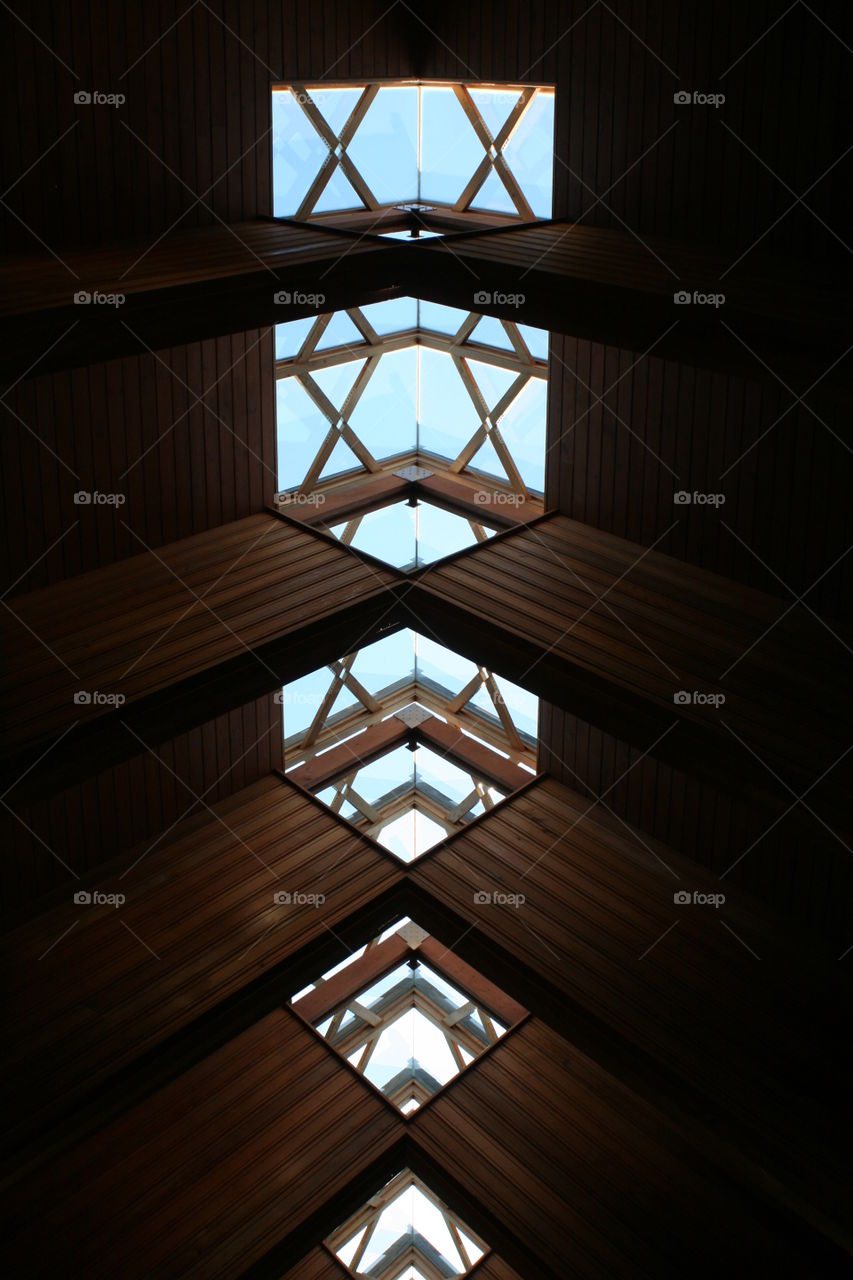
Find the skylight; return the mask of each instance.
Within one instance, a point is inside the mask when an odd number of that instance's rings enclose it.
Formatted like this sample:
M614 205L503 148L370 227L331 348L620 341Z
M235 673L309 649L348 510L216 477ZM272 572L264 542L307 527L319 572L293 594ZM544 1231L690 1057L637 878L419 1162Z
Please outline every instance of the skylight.
M352 1275L359 1277L380 1277L384 1280L430 1280L436 1277L465 1277L487 1251L487 1245L468 1227L410 1170L404 1169L391 1180L325 1242Z
M518 505L544 492L548 334L531 326L408 297L400 297L339 312L282 322L276 326L276 376L278 491L318 503L343 483L411 464L470 481L468 500L476 512L479 504L507 515Z
M406 571L418 569L439 559L482 541L494 534L494 529L449 511L431 502L402 500L328 527L329 531L355 549L371 555Z
M525 1011L502 995L507 1011L499 1018L489 1006L489 995L494 999L496 989L413 922L407 919L371 942L344 965L329 971L292 998L292 1004L332 1047L406 1115L411 1115L504 1035L511 1021L517 1021Z
M352 85L280 85L272 90L273 216L305 219L337 212L374 210L418 201L460 212L475 210L527 220L552 217L554 89L544 86L462 84L442 82L371 83Z
M282 691L286 768L289 777L305 786L334 811L408 863L491 808L528 780L536 768L538 700L522 688L425 637L404 628L286 685Z

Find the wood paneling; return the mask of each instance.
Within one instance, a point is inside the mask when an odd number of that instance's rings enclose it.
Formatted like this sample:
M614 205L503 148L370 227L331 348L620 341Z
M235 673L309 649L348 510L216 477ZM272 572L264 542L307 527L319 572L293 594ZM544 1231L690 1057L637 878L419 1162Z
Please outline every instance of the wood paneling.
M142 552L144 546L156 547L261 511L276 489L272 331L265 329L30 379L18 384L9 396L2 429L3 493L0 537L4 550L0 576L20 594ZM100 493L88 506L75 503L76 493ZM105 503L104 495L119 495Z
M75 705L76 690L121 696L129 703L303 628L353 602L381 592L395 577L361 561L335 541L272 515L264 514L238 521L17 599L4 627L7 659L4 709L7 714L6 751L81 722L104 714L104 704ZM25 636L38 637L38 646L22 650Z
M190 227L271 215L271 84L279 80L411 75L413 68L405 41L406 11L371 0L318 6L292 2L270 6L263 0L219 0L192 6L133 2L118 9L106 0L78 0L72 5L37 5L19 0L14 9L21 22L4 12L6 69L3 77L4 163L0 188L17 184L7 198L14 214L3 212L6 241L36 251L40 240L59 252L64 246L149 235L152 241L173 226ZM126 102L118 107L74 104L73 94L80 90L125 94Z
M0 898L3 916L13 920L43 905L44 895L72 892L76 876L85 876L143 840L152 840L171 829L182 816L199 812L202 801L211 806L283 765L281 707L268 694L168 741L149 743L150 753L132 739L133 754L127 759L53 795L21 804L13 791L4 800L14 813L4 812L2 824L6 832Z
M147 842L73 885L74 890L126 895L126 903L117 907L73 902L70 888L66 902L6 936L3 948L8 973L8 1015L15 1028L13 1051L7 1059L7 1125L26 1132L91 1091L117 1070L354 913L402 878L390 855L384 856L343 821L274 775L240 791L201 814L184 819L162 842ZM274 893L320 895L325 901L278 905Z
M514 992L535 1013L543 1000L542 983L559 993L565 1008L556 1027L573 1006L618 1037L622 1047L611 1052L622 1078L664 1100L672 1112L688 1112L706 1150L779 1199L846 1238L841 1150L847 1141L837 1010L850 998L834 958L821 959L818 939L772 918L730 886L722 905L675 902L677 892L719 894L720 883L650 838L640 837L600 811L589 813L586 799L549 780L510 800L475 829L462 834L413 868L412 879L528 970L533 988ZM523 894L524 902L481 903L481 893ZM638 1065L640 1061L657 1063L658 1083ZM725 1145L745 1156L746 1164L730 1161Z
M614 5L483 0L478 6L432 5L422 33L421 75L557 84L554 213L598 226L629 227L640 236L659 234L732 248L731 261L767 231L759 248L811 258L837 257L850 219L850 156L841 158L849 142L849 79L850 12L828 0L791 8L770 0L744 6L733 0L708 0L697 9L674 0L618 0ZM723 106L676 106L672 96L679 90L726 94ZM806 200L817 217L795 201L814 184Z
M542 1023L533 1018L412 1121L414 1140L462 1183L476 1190L479 1201L540 1259L549 1276L649 1276L718 1275L733 1247L786 1275L815 1264L815 1254L767 1219L754 1200L704 1166L668 1119L617 1082ZM838 1260L823 1273L844 1275Z
M465 612L490 629L490 643L503 632L515 645L518 669L507 673L536 689L546 665L574 667L583 674L575 682L579 695L585 687L603 705L615 686L626 708L625 726L634 718L640 738L651 728L642 715L654 706L661 744L677 724L715 744L709 767L730 752L739 771L776 786L775 770L808 784L837 761L846 748L847 725L840 692L844 687L844 645L814 619L797 615L782 602L557 515L529 529L510 533L466 556L434 568L419 582L419 592L450 607L462 628ZM644 751L654 746L654 732L638 743ZM673 736L680 752L688 741L686 733ZM723 698L717 707L693 698Z
M679 768L677 761L660 761L653 753L643 756L637 747L556 706L540 702L539 768L593 801L601 796L603 805L631 825L664 842L718 877L721 892L730 884L739 885L795 920L797 926L818 929L832 955L842 954L849 944L849 904L853 887L853 867L847 846L847 824L831 825L821 816L827 788L819 785L806 796L807 810L790 796L777 801L720 784L711 777Z
M42 1274L53 1268L94 1277L237 1277L291 1232L393 1143L403 1125L363 1082L345 1070L318 1038L286 1011L277 1011L140 1106L14 1193L15 1232L11 1252L17 1274Z
M549 410L548 501L572 518L777 595L791 605L802 594L807 605L830 617L849 619L853 561L847 553L853 541L853 516L846 496L853 481L853 456L849 449L848 410L819 388L802 404L742 348L752 366L736 376L698 367L702 357L682 364L654 353L638 360L637 351L559 336L552 338L551 397ZM722 495L720 505L676 504L675 493ZM771 368L789 385L791 376L785 360L764 348ZM815 378L833 363L826 353Z

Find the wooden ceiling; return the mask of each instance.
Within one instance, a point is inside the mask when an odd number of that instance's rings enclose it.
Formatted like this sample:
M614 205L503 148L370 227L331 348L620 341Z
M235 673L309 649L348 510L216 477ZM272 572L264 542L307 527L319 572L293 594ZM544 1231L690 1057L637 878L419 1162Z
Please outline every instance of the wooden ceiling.
M839 1013L849 1003L850 791L850 307L850 16L845 5L625 0L603 3L353 3L31 4L16 0L0 12L5 27L0 222L3 228L2 405L4 956L12 1048L5 1074L7 1249L14 1274L332 1277L347 1274L321 1243L388 1178L408 1164L493 1247L476 1272L484 1278L714 1274L745 1253L784 1275L849 1274L848 1124ZM297 283L322 273L331 307L407 292L470 307L471 277L527 290L526 320L552 329L546 515L409 581L269 507L276 482L272 261ZM532 80L556 84L555 224L410 247L270 223L269 84L335 76ZM280 685L392 629L413 625L541 695L539 778L408 869L283 776ZM530 1016L411 1120L403 1119L289 1008L292 991L404 913L525 1006ZM132 279L122 325L75 313L66 261L88 283ZM714 283L728 294L719 317L673 306L672 290ZM282 917L272 893L285 882L326 896ZM79 110L75 90L124 92L121 109ZM674 105L676 90L725 92L725 110ZM90 687L124 695L122 707L79 706L73 693ZM125 906L79 908L74 892L123 892ZM720 709L673 701L679 688L726 694ZM523 907L477 905L482 888L525 894ZM125 494L121 507L75 505L79 489ZM720 506L674 504L677 489L725 494ZM726 895L721 908L678 905L679 890Z

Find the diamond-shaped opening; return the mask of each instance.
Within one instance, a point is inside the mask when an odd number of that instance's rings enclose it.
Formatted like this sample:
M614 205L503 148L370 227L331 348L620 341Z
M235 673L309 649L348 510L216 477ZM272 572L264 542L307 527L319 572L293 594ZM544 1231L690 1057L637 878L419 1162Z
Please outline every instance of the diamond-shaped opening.
M509 680L408 629L401 629L285 686L279 696L283 710L286 774L404 863L409 863L493 808L530 778L537 765L538 699Z
M403 571L413 571L492 537L497 531L492 527L457 514L437 504L412 498L385 505L350 520L327 526L328 531L355 549L382 560Z
M505 1034L524 1014L524 1009L498 990L480 974L409 918L397 922L291 997L294 1009L351 1065L404 1114L410 1117Z
M465 1277L489 1249L487 1244L440 1200L420 1178L408 1169L403 1169L374 1195L364 1206L326 1240L326 1244L352 1276L388 1280L432 1280L436 1277Z

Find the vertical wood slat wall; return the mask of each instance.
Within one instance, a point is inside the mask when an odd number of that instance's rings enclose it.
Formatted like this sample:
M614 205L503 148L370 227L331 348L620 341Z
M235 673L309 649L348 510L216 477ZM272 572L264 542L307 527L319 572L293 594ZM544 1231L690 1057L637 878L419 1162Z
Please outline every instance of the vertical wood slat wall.
M0 888L0 912L15 918L25 915L37 902L40 910L46 895L73 891L74 882L66 866L81 876L171 827L179 818L202 810L192 793L211 806L283 765L281 708L269 694L165 743L149 744L156 756L140 747L139 754L80 783L23 808L15 804L14 791L7 799L17 816L5 809L1 821L6 851Z
M86 571L261 511L276 490L273 335L268 327L151 354L102 363L24 381L12 390L0 440L4 501L0 515L0 542L4 547L3 580L21 594ZM120 495L122 505L74 504L78 490Z

